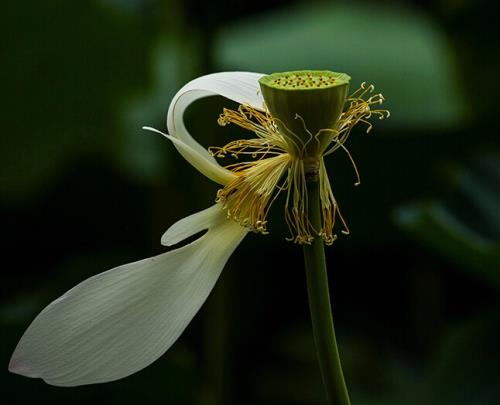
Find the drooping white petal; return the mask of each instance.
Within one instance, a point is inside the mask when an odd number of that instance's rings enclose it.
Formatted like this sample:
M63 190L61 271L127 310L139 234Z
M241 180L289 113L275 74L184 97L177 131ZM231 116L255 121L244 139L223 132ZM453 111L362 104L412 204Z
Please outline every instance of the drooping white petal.
M260 90L258 81L263 75L258 73L244 72L222 72L208 75L197 78L183 86L174 97L169 107L167 118L167 125L169 134L178 139L191 148L189 151L175 144L180 153L198 170L212 180L223 185L227 184L229 176L226 169L220 166L207 150L194 139L186 128L183 119L184 112L191 103L201 98L213 95L220 95L241 104L249 104L257 109L263 109L264 103ZM197 158L205 159L213 169L207 170L205 165L200 165ZM195 152L199 155L196 159L191 151Z
M38 315L22 337L11 359L9 371L27 376L42 378L49 384L61 386L72 386L110 381L127 376L145 367L162 355L178 338L208 296L228 258L248 231L233 221L227 220L221 210L212 212L212 225L207 233L192 243L178 249L147 259L121 266L87 279L50 304Z
M223 168L212 161L207 160L205 157L177 138L150 127L144 126L142 129L154 132L163 135L172 142L185 158L187 160L200 172L204 174L212 180L220 184L227 184L237 176L232 172Z
M171 246L197 233L208 229L214 225L215 221L219 220L220 212L222 208L220 204L216 204L211 207L186 217L175 223L164 233L161 239L162 245Z

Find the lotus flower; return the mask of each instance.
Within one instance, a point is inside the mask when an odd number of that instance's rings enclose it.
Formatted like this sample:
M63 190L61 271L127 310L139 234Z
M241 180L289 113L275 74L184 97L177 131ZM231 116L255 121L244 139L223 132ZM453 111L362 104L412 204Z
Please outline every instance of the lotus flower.
M336 216L342 219L344 233L348 232L331 189L323 158L340 148L348 152L344 145L352 127L373 115L384 116L384 112L370 107L383 101L381 94L371 96L374 87L364 85L345 101L350 77L330 72L303 71L269 76L246 72L223 72L200 77L186 84L174 97L169 107L167 119L168 134L163 134L192 166L210 179L221 185L214 205L179 221L170 227L161 238L162 245L172 246L202 231L207 231L193 242L154 257L123 265L96 275L82 282L48 305L34 320L23 335L14 352L9 365L9 371L30 377L41 378L51 385L70 386L107 382L125 377L146 367L168 350L179 337L208 297L228 259L248 232L267 233L267 212L279 193L286 193L285 216L292 240L300 244L308 244L316 237L321 237L329 245L336 237L334 230ZM206 150L188 133L183 120L184 110L197 99L218 94L241 105L237 111L225 109L219 118L220 125L234 124L252 131L257 138L234 141L225 146ZM322 218L322 229L314 229L307 216L306 178L311 172L319 177ZM297 108L290 117L273 103L273 90L287 87L303 91L308 109ZM238 158L249 157L224 168L215 159L227 154ZM315 100L321 100L325 93L331 110L326 118ZM304 90L309 87L320 90L310 101ZM288 100L286 105L295 109L297 105Z

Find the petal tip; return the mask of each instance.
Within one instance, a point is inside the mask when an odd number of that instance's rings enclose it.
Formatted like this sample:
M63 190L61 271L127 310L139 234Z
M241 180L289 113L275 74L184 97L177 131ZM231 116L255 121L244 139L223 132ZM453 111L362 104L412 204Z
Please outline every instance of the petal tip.
M159 134L166 137L167 137L171 136L158 130L152 127L146 126L142 126L141 129L147 131Z
M18 359L14 354L10 360L8 367L8 371L14 374L22 375L27 377L38 378L39 376L33 369L29 364L19 359Z
M172 237L171 239L169 232L165 232L161 238L161 240L160 242L162 246L166 246L169 247L176 243L174 242L176 241L172 241Z

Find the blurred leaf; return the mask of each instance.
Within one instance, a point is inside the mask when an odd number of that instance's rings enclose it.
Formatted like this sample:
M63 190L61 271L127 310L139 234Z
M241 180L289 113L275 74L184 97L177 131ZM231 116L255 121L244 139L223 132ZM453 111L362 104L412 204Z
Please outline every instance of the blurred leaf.
M492 237L500 241L500 156L490 153L483 153L476 160L472 167L459 167L451 168L448 174L455 187L471 201L478 213L487 218L486 224Z
M171 147L159 148L158 136L142 130L142 126L158 126L161 131L165 131L167 110L169 102L181 84L183 66L179 48L174 41L166 37L158 40L152 51L149 65L151 69L152 82L149 92L134 97L125 103L122 114L124 138L119 148L118 157L119 164L129 173L143 180L151 180L160 174L166 174L165 157Z
M401 359L397 352L381 352L375 341L366 340L366 336L340 336L342 361L344 371L353 403L364 405L380 405L421 404L412 400L416 392L422 388L418 385L422 382L422 373L416 371L406 359ZM289 330L277 338L275 352L278 357L273 361L272 366L266 374L261 374L254 384L259 397L259 403L280 404L320 404L325 403L325 395L315 351L312 330L304 325L300 328Z
M325 395L315 351L312 330L306 327L289 330L278 337L274 343L276 358L266 372L258 375L253 385L259 399L257 403L274 404L324 404Z
M482 156L475 165L448 169L448 175L457 189L451 202L442 202L434 201L409 204L398 209L395 218L397 223L409 232L416 238L456 263L465 270L500 288L500 193L498 187L500 176L500 158L494 155Z
M455 405L490 405L497 404L500 397L500 386L497 381L500 371L500 352L498 343L500 339L500 321L497 308L495 312L476 320L462 324L452 330L445 338L423 391L424 395L421 398L421 403L432 405L450 404Z
M26 322L34 317L43 305L45 297L41 292L32 292L29 294L24 294L14 298L14 299L4 302L0 306L0 324L5 325L16 325L20 324L24 327Z
M144 0L99 0L103 5L114 9L120 12L127 13L136 13L141 11L141 9L145 7Z
M465 116L463 101L455 76L455 69L450 50L443 34L429 17L412 9L397 7L393 4L387 5L349 4L345 5L323 3L304 7L284 10L229 27L221 31L216 44L216 60L223 69L240 69L267 72L301 69L325 69L348 72L353 78L353 87L364 81L374 83L387 99L386 107L390 110L392 116L386 125L417 129L458 126Z
M343 363L353 403L364 405L493 405L500 394L500 387L496 382L500 367L500 354L498 343L500 337L499 318L498 313L492 312L473 321L467 321L452 328L436 348L436 354L426 367L415 367L410 361L395 350L381 351L375 342L366 340L366 336L344 338ZM258 403L309 404L324 403L324 396L313 348L312 336L304 330L290 331L278 341L280 346L278 350L290 363L277 364L269 374L261 375L256 386L261 398L266 400ZM310 351L309 362L303 355ZM357 362L358 366L353 368L353 362Z
M2 9L2 24L0 28L1 47L6 56L2 60L0 78L3 84L3 95L8 104L1 111L4 136L0 139L0 159L2 166L0 181L0 191L4 196L14 198L25 198L28 194L42 190L63 173L75 159L88 156L107 159L114 156L120 136L116 126L119 101L136 86L140 85L144 75L143 67L144 33L133 16L118 15L94 2L66 2L59 0L52 0L47 2L20 1L4 3ZM19 29L19 21L23 21L23 29Z

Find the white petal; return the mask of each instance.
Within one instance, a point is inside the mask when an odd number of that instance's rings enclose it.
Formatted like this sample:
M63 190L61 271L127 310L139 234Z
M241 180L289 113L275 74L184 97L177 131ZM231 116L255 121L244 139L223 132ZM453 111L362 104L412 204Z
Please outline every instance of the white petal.
M186 109L191 103L201 98L213 95L220 95L241 104L246 103L258 109L262 109L264 104L258 81L263 75L258 73L244 72L221 72L200 77L188 83L177 92L170 105L167 116L167 125L169 134L180 140L198 154L198 158L205 159L212 168L207 171L207 166L201 165L197 162L192 153L188 153L176 144L177 149L194 167L209 178L223 185L227 184L228 170L221 167L205 148L192 137L184 125L183 116Z
M206 159L205 157L194 150L182 141L172 136L150 127L144 126L142 129L154 132L163 135L172 142L185 158L187 160L199 171L215 182L225 185L232 181L237 176L232 172L224 168L221 172L222 167Z
M204 236L190 244L178 249L147 259L121 266L87 279L50 304L38 315L22 337L11 359L9 371L27 376L42 378L49 384L61 386L72 386L110 381L127 376L145 367L162 355L177 339L207 298L229 257L247 232L245 228L226 218L221 210L217 221Z
M171 226L164 234L161 239L161 243L166 246L171 246L197 233L208 229L213 226L216 221L219 220L221 214L222 208L219 204L216 204L211 207L182 219Z

